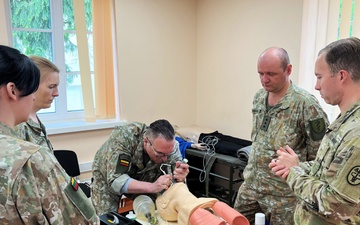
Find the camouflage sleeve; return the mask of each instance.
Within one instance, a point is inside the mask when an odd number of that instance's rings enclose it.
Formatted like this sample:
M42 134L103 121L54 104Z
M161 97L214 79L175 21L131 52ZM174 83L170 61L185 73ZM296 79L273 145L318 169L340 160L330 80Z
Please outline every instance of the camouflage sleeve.
M287 178L287 182L297 197L307 204L308 208L321 215L337 220L345 220L357 214L360 210L360 187L360 141L356 138L351 139L342 144L337 150L337 154L334 159L330 162L327 169L322 169L319 171L312 171L316 176L309 176L301 167L292 167ZM315 170L319 170L318 167L314 166ZM318 173L323 173L318 177Z
M307 152L306 161L310 161L315 159L319 146L329 124L329 122L326 114L316 100L306 102L304 108L303 115L305 126L304 133L306 137L306 144Z
M128 178L130 178L126 173L130 167L131 165L131 157L127 152L120 150L124 147L118 146L117 147L117 151L112 151L108 161L107 168L107 182L111 188L110 190L115 194L119 194L123 186L126 182ZM126 160L127 165L126 166L126 167L121 165L120 162ZM123 170L118 168L122 168L126 170Z
M96 216L95 211L90 201L77 185L76 181L72 182L71 179L60 166L54 156L48 152L45 148L41 148L39 151L32 155L24 167L22 174L19 179L19 184L16 189L15 193L19 214L23 216L23 220L27 223L31 224L35 221L39 224L99 224L99 218Z
M30 125L29 120L28 122L24 122L15 127L15 131L16 131L18 137L23 140L28 141L41 146L46 147L53 151L53 147L50 141L46 135L45 136L46 132L45 128L41 122L40 123L41 130L35 128Z
M106 167L107 175L106 179L108 185L112 188L110 189L113 194L119 195L123 186L130 177L127 173L130 169L132 164L131 159L131 150L133 147L132 145L137 142L134 135L130 135L131 131L126 130L126 127L118 127L117 131L111 135L111 140L107 146L109 149L108 154L109 154L107 158L108 160Z
M299 167L303 169L305 172L305 173L309 173L312 166L313 166L314 162L315 161L307 161L303 162L300 162L300 163Z
M27 137L27 133L28 133L27 129L28 129L26 125L26 122L22 122L24 123L21 123L14 128L14 129L18 135L19 138L26 141L29 141Z

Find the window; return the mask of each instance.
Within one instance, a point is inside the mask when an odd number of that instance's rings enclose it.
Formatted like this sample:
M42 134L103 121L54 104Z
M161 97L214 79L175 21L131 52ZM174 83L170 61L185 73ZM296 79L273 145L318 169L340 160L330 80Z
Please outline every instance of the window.
M5 7L0 7L0 12L6 20L6 28L1 27L7 38L3 38L7 44L16 48L28 55L40 55L54 62L61 69L60 76L59 97L55 101L50 109L42 110L39 116L46 125L50 134L55 133L68 132L111 127L119 122L119 117L117 109L117 96L115 90L115 77L116 65L114 60L115 38L113 0L94 1L90 0L77 1L69 0L6 0L2 2ZM96 51L96 56L92 53Z
M7 3L10 18L11 24L10 41L12 46L27 55L38 55L47 58L56 64L61 71L60 75L59 98L58 96L50 108L39 111L40 117L45 121L58 120L79 120L84 118L84 109L78 55L78 48L75 30L74 13L72 0L9 0ZM92 4L91 0L84 0L85 6L86 26L89 50L90 68L92 83L94 79L93 45L92 22Z

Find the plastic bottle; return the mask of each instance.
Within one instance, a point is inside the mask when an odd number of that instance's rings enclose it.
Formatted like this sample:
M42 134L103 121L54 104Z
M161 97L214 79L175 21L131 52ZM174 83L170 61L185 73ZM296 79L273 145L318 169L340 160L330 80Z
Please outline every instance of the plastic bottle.
M153 201L149 196L144 195L140 195L136 197L133 202L133 208L137 218L138 218L145 221L149 221L149 222L155 218L155 205Z
M261 213L256 213L255 216L255 225L265 225L265 214Z

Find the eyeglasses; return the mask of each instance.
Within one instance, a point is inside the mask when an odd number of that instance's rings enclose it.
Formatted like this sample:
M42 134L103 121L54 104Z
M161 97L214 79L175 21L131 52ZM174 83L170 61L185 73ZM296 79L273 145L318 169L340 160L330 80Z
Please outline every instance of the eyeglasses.
M153 146L151 142L147 136L146 138L150 145L150 147L154 153L156 157L160 157L158 158L164 157L168 157L174 153L175 151L172 152L168 154L163 153L156 150Z

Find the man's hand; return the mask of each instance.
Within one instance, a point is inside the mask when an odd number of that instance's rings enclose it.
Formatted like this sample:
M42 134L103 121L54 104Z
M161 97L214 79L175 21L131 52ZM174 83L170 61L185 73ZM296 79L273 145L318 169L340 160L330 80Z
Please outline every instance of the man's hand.
M283 165L278 165L277 163L277 159L274 159L270 162L269 167L275 174L276 175L280 177L285 180L286 180L288 173L289 175L290 170L286 167Z
M277 176L281 177L285 180L286 180L288 173L289 175L290 170L293 166L297 166L299 165L299 161L298 157L294 151L288 146L284 147L286 148L279 147L281 148L277 151L278 158L273 160L269 163L269 167Z
M167 190L171 184L171 175L169 174L165 174L167 175L161 175L153 184L153 193L158 193L164 190Z
M187 174L188 176L189 170L189 165L187 163L178 161L177 160L176 165L173 174L174 180L175 178L178 182L182 182L185 181Z
M294 166L298 166L299 164L299 160L297 154L288 146L286 146L285 149L281 147L280 148L277 152L278 158L276 162L279 165L283 165L289 169Z

